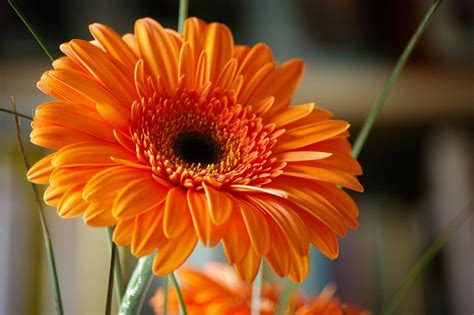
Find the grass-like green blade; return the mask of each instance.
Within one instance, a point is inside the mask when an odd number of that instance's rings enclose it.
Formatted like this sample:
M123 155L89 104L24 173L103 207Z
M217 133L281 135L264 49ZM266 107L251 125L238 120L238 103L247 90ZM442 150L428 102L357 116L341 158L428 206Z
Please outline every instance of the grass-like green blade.
M17 112L2 108L0 108L0 112L2 112L13 115L19 117L27 119L32 121L33 119L33 118L27 115L23 114Z
M8 0L9 5L10 5L34 37L40 46L52 62L53 60L54 62L54 58L53 56L49 50L46 44L40 35L32 25L16 4L14 0Z
M383 106L388 95L394 84L398 78L411 54L428 26L441 1L436 1L429 9L422 21L405 48L397 62L391 74L387 80L380 94L368 115L359 133L358 134L354 143L352 153L354 157L358 157Z
M433 259L440 251L449 238L473 213L472 204L465 210L460 212L448 225L435 239L412 268L402 283L402 284L389 299L382 311L381 314L386 315L392 314L406 295L415 281L423 272Z
M172 283L175 288L177 295L182 315L187 315L187 311L184 299L178 282L174 274L175 273L170 273L169 277L170 277Z
M119 249L117 246L117 255L115 259L114 260L114 268L113 272L114 280L114 285L116 297L116 299L118 306L120 306L122 297L124 293L124 287L123 283L121 263L120 262ZM108 242L110 252L112 253L113 243L113 227L107 227L106 230L106 234Z
M60 315L64 314L61 295L60 288L55 259L50 233L44 213L44 209L37 186L33 183L31 183L35 199L37 205L38 213L42 230L43 238L46 251L53 289L53 293L55 301L56 313ZM11 97L11 105L14 118L17 136L21 153L23 157L24 162L27 172L30 168L30 163L24 147L24 143L20 124L16 110L15 98Z
M114 271L115 261L117 253L117 247L114 242L111 245L111 258L109 270L108 283L107 289L106 306L105 313L106 315L110 315L112 311L112 302L114 283L114 277L113 275Z

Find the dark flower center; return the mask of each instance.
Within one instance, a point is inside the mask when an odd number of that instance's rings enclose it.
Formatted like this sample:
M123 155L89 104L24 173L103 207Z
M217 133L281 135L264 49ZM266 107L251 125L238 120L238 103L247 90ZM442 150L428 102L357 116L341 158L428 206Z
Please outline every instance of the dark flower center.
M194 163L196 164L201 163L202 165L211 164L219 162L222 156L222 151L220 146L210 134L205 132L182 132L175 137L173 144L173 148L177 156L187 163Z

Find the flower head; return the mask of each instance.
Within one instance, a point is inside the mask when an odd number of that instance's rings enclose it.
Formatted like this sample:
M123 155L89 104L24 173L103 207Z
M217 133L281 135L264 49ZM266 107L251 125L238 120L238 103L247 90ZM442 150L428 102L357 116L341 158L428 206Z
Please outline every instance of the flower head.
M49 185L44 196L46 203L56 208L63 219L83 215L86 224L93 226L115 226L114 240L118 245L129 246L135 256L144 256L158 249L153 267L155 274L167 274L182 264L192 252L198 240L210 247L222 242L228 260L243 279L250 281L254 278L262 259L266 258L278 275L302 282L308 271L310 242L331 259L339 255L336 235L344 236L348 227L357 228L357 206L341 187L363 191L355 176L361 174L360 165L351 157L347 122L331 119L331 114L312 103L289 107L291 97L303 73L303 62L295 59L277 66L268 47L261 43L251 47L236 45L228 28L220 23L207 24L194 17L186 21L183 35L164 28L153 19L146 18L136 21L135 33L121 36L105 25L91 24L90 30L95 40L89 42L76 39L60 46L65 55L54 61L54 69L44 73L37 87L57 100L38 106L32 125L31 142L55 151L30 168L29 181Z
M242 281L226 266L219 264L210 264L205 267L203 271L197 270L187 267L181 267L178 271L181 282L181 292L189 315L197 314L206 315L211 314L242 315L251 314L252 285ZM295 294L290 297L285 314L306 315L370 315L369 311L360 309L343 303L338 298L334 297L335 285L327 285L319 295L309 299L300 294ZM275 314L280 299L281 289L273 283L264 283L262 289L259 314L264 315ZM150 302L156 314L163 314L164 292L160 287ZM170 288L168 292L168 309L170 314L179 314L178 300L174 288Z

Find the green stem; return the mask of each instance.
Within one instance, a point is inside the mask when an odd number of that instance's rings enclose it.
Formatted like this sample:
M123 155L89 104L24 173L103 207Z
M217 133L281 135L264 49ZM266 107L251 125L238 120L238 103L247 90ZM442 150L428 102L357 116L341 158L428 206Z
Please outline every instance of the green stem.
M111 313L111 308L113 292L114 282L114 278L113 274L114 272L115 260L117 252L117 247L113 242L111 252L111 259L109 269L108 285L107 289L106 308L105 313L106 315L110 315Z
M140 258L131 277L124 295L119 309L119 315L133 315L137 314L138 309L140 305L142 296L145 293L149 279L152 275L152 263L155 256L155 253Z
M285 287L280 297L279 303L275 314L277 315L281 315L285 314L285 310L289 300L297 288L297 284L287 280L286 286Z
M55 301L56 313L60 315L64 314L59 282L52 243L49 229L45 218L43 205L40 196L38 188L35 184L31 183L35 199L38 206L38 213L42 230L44 244L46 251L51 278L53 286L53 293ZM15 98L11 97L12 114L15 114L14 118L17 136L21 153L23 157L24 163L27 170L30 170L30 164L24 147L24 143L20 124L16 110Z
M169 281L168 276L164 276L166 277L163 277L163 287L164 293L163 310L163 315L168 315L168 297L169 291L168 293L169 287Z
M385 305L381 313L383 315L388 315L394 312L415 281L423 272L436 255L440 252L446 242L459 227L473 214L472 204L465 210L460 212L435 239L417 262L411 269L399 288L394 293Z
M27 115L16 112L2 108L0 108L0 112L8 113L9 114L20 117L27 119L32 121L33 119L33 118Z
M122 273L121 265L120 260L119 249L117 246L117 252L116 256L114 260L114 268L113 272L114 280L114 285L117 303L119 307L120 306L122 297L124 293L124 289ZM107 227L106 230L107 239L108 241L109 249L112 253L113 237L113 227Z
M51 61L54 61L54 58L42 38L32 25L25 16L20 10L17 6L14 0L8 0L9 4L20 18L25 25L34 37L43 50L47 55Z
M172 282L176 290L177 295L181 310L181 314L183 315L187 315L187 311L184 299L183 298L181 290L176 278L173 272L169 274L170 279L171 277L171 282Z
M263 271L263 263L259 266L259 270L255 279L252 285L252 294L251 311L251 315L258 315L260 314L261 296L262 285Z
M183 34L184 28L184 23L186 19L188 16L189 0L180 0L179 5L178 27L178 32L181 34Z
M430 8L405 48L391 74L387 80L379 96L367 117L354 143L352 152L353 156L357 158L374 124L384 104L387 97L395 82L398 78L406 63L421 37L428 26L441 1L436 1Z

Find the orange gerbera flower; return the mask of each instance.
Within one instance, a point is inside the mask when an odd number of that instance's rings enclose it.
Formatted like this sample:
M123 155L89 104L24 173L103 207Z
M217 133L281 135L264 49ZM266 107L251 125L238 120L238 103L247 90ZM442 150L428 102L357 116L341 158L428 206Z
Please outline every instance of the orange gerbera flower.
M347 227L356 228L357 207L341 187L363 191L355 176L362 173L360 166L351 156L347 122L331 119L331 114L312 103L288 107L293 92L303 74L303 61L291 60L277 67L268 47L261 43L251 47L235 45L229 28L219 23L207 24L196 18L187 19L182 36L147 17L136 22L134 34L119 35L107 26L92 23L90 30L95 39L91 42L75 39L59 47L67 55L54 61L52 70L45 72L38 84L41 90L57 100L38 106L32 125L31 142L55 151L34 165L27 176L31 182L49 184L44 196L46 203L56 208L63 219L83 215L86 224L93 226L115 226L114 241L121 246L131 245L132 253L139 257L159 249L152 268L156 274L167 274L182 264L192 252L198 240L211 247L222 241L228 261L233 264L242 278L251 281L257 273L262 257L266 258L279 276L289 275L294 281L303 281L308 270L308 254L310 242L332 259L339 255L336 235L345 236Z
M211 315L217 314L228 315L245 315L251 313L251 301L252 285L238 279L229 267L219 264L210 264L205 267L203 272L186 267L182 267L178 271L181 282L180 288L189 315ZM370 315L368 310L363 311L351 306L342 303L339 299L334 297L335 286L329 285L318 295L309 300L300 294L296 294L290 298L285 314L306 315ZM275 285L264 282L260 302L260 315L267 315L275 314L278 306L281 290ZM164 291L160 287L150 302L156 314L163 314ZM179 304L174 288L169 288L168 308L170 315L179 314Z

